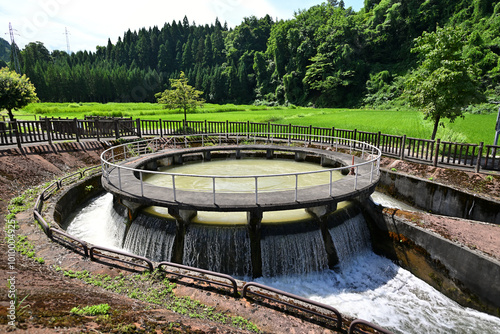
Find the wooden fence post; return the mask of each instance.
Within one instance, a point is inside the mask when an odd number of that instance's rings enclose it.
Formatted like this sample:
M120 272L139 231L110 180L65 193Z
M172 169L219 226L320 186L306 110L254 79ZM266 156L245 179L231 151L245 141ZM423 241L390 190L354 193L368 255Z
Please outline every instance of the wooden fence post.
M47 136L49 144L50 145L52 145L52 135L51 122L46 116L45 120L45 124L47 131Z
M140 118L136 119L136 128L137 136L140 138L142 138L141 124L141 120L139 119Z
M402 140L401 146L400 159L403 160L404 160L405 156L405 151L406 141L406 137L407 139L406 135L403 135Z
M100 141L99 125L99 120L97 117L94 121L94 125L96 132L97 136L97 140Z
M76 141L79 142L80 142L80 136L78 124L78 119L76 118L74 118L75 131Z
M437 167L438 163L439 152L440 146L440 141L442 141L438 138L435 142L435 154L433 164L434 167Z
M119 120L117 119L113 119L114 123L115 139L117 139L117 141L120 137L119 124Z
M16 119L15 118L13 122L14 130L16 138L17 145L20 151L21 150L22 152L21 138L19 132L18 124Z
M377 135L376 147L380 149L380 148L381 132L379 131Z
M478 173L480 172L481 165L481 161L483 149L484 143L482 142L480 142L478 150L478 153L476 165L475 172Z

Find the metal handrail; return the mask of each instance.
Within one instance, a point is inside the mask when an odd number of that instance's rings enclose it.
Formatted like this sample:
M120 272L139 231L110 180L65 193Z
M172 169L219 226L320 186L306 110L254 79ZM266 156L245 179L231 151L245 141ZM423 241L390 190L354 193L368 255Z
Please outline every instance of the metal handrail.
M137 150L134 157L138 157L155 152L151 147L152 142L157 150L159 138L135 142L131 144L124 144L113 147L104 151L101 155L101 161L103 168L104 174L108 181L111 171L118 169L118 188L122 191L121 170L126 170L130 172L139 174L139 178L141 191L141 196L144 196L144 185L143 174L152 174L163 175L172 177L172 190L175 201L177 190L175 183L175 177L180 177L207 178L212 179L212 192L215 205L216 183L216 179L255 179L255 187L254 192L257 205L258 201L258 179L263 178L295 176L295 197L297 201L298 183L299 176L321 173L330 173L347 169L355 170L354 177L354 190L357 190L359 174L359 167L371 164L370 173L370 182L372 182L374 174L379 175L380 171L380 163L381 151L373 145L355 140L324 136L317 136L309 135L309 137L319 138L323 141L315 141L314 145L320 145L320 147L329 147L338 150L340 141L347 144L340 145L340 148L349 149L351 155L355 151L360 152L363 159L367 154L370 160L359 163L354 163L348 166L321 170L317 171L259 175L232 176L224 175L203 175L172 173L156 171L147 171L140 169L124 166L116 162L119 155L114 153L123 150L122 156L127 160L127 151L130 145L136 144ZM224 134L192 134L194 135L171 136L169 142L175 146L180 143L187 147L189 143L186 139L190 137L201 138L201 147L207 147L204 137L218 137L220 145L223 141L234 140L234 136L228 137ZM244 133L236 136L237 147L244 146L239 143L240 136L244 138L244 143L248 142L250 138L254 140L254 144L258 140L263 142L262 136L266 134L258 133L258 138L256 133ZM293 141L283 140L279 138L269 137L271 138L264 141L274 144L278 142L285 142L288 147L294 143L301 143L304 141ZM141 143L152 150L141 154L140 146ZM333 184L341 180L329 181L329 195L331 195ZM272 191L287 190L291 190L287 188ZM307 139L304 145L309 145ZM107 158L111 156L112 162ZM244 193L249 193L247 189ZM302 189L307 187L299 187Z
M167 273L187 278L189 278L205 282L214 284L225 287L231 288L234 296L238 295L238 287L236 281L232 276L225 274L206 270L175 263L167 262L164 261L159 263L156 267ZM167 271L162 267L168 266L189 271L191 272L195 272L220 278L227 280L232 284L224 283L208 279L203 278L198 276L180 273L179 272Z
M34 218L34 220L38 221L44 232L50 239L51 237L51 232L50 227L35 207L35 210L33 210Z
M327 305L305 298L280 290L254 282L250 282L243 285L242 296L247 299L248 292L258 296L308 313L331 320L335 320L337 324L336 328L339 332L342 328L342 316L338 310L331 306ZM335 314L336 318L335 319L328 315L309 309L305 307L290 303L286 301L280 299L274 298L264 294L249 290L250 287L254 287L274 293L278 295L284 296L293 299L297 300L306 304L314 306L331 312Z
M364 320L359 319L355 319L357 320L352 321L350 325L348 330L348 334L354 334L357 327L360 325L368 327L382 334L392 334L394 333L390 331L374 324Z
M50 237L52 240L56 239L61 241L63 242L67 242L67 241L55 236L57 234L62 236L78 244L82 247L83 251L83 252L86 257L89 256L89 250L88 246L86 242L75 237L74 237L67 233L55 228L50 228Z
M96 255L97 256L135 266L140 267L145 269L149 269L150 273L154 271L154 267L152 261L148 258L136 255L123 251L117 250L101 246L93 245L89 247L89 256L90 260L95 260ZM123 256L129 257L133 259L142 261L146 263L146 266L122 259L113 257L106 254L94 252L97 250L104 251L118 255Z

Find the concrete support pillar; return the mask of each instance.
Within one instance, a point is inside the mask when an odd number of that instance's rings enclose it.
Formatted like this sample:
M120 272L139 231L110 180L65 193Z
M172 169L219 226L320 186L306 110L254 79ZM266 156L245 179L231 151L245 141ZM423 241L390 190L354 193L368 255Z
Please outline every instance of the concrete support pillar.
M300 162L305 161L307 154L308 153L302 152L295 152L295 161Z
M152 161L151 161L146 164L144 168L146 170L153 171L157 171L158 169L158 164L156 160Z
M173 157L167 157L157 160L157 165L160 166L171 166L174 162L174 161Z
M247 224L249 233L251 253L251 260L253 271L253 278L262 277L262 267L261 244L261 225L263 214L263 212L259 210L255 210L247 212Z
M237 159L241 159L241 150L237 149L235 153L235 158Z
M127 210L127 216L129 223L133 221L136 217L138 213L144 206L144 205L137 203L131 202L125 199L121 199L121 203Z
M171 258L171 262L182 264L184 247L185 236L187 227L191 221L191 219L197 215L197 211L193 210L181 210L177 208L168 208L168 213L176 219L176 234L173 245Z
M203 154L203 160L206 161L211 161L211 151L204 151Z
M340 163L331 157L325 156L321 156L321 166L324 167L337 167L341 165Z
M367 192L360 194L359 196L354 199L358 201L361 203L363 203L369 199L371 195L371 193L365 193Z
M328 259L328 265L330 269L335 269L339 262L339 260L335 245L331 236L329 232L328 225L328 215L333 212L337 209L337 203L330 203L332 204L317 207L307 208L306 211L313 215L317 218L319 223L324 244Z
M183 158L182 154L175 154L174 157L174 164L182 164L183 162Z
M274 151L275 150L269 149L267 150L266 151L266 159L273 159Z
M321 218L330 213L336 211L337 207L337 203L336 202L332 202L332 203L326 205L315 207L306 208L306 211L311 214L318 218Z

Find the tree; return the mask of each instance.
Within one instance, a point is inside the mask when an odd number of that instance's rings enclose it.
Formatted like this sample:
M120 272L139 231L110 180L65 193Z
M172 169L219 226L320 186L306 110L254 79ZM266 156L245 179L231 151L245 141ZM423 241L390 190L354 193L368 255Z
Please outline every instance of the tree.
M411 105L417 108L421 108L424 114L424 119L434 121L434 126L431 138L434 141L439 125L445 126L441 121L447 117L452 123L457 117L463 117L463 108L472 103L479 102L484 99L484 95L479 90L478 70L475 64L463 55L463 50L466 43L466 32L458 27L449 26L444 28L437 27L436 31L431 33L425 32L419 37L415 39L416 46L411 50L421 56L420 66L411 73L406 83L405 93Z
M31 103L38 102L38 100L34 86L25 75L21 76L15 72L11 71L7 68L2 68L0 71L0 108L5 108L8 112L11 121L14 121L12 110L16 110L22 108Z
M197 107L202 106L205 101L200 97L204 92L196 90L196 89L188 84L188 80L185 75L181 70L179 79L170 79L171 89L168 89L163 92L157 93L155 96L159 104L165 104L165 108L170 109L181 109L184 113L184 121L187 121L187 112L195 111Z

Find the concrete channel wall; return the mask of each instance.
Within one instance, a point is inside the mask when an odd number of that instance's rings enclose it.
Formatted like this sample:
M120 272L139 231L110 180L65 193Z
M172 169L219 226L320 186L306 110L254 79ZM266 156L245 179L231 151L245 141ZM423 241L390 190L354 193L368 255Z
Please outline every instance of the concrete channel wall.
M363 205L372 236L374 251L391 259L452 299L465 306L474 308L500 317L500 261L485 256L481 253L459 244L446 239L435 233L419 226L415 219L424 220L427 214L415 215L411 213L393 209L385 209L374 204L370 201L366 201Z
M62 226L64 222L72 213L91 199L96 197L104 192L101 181L101 174L99 174L77 182L59 194L58 195L56 202L52 209L51 215L53 216L55 222L60 226Z
M500 225L500 202L486 199L472 193L470 193L423 179L411 176L396 173L388 171L381 170L380 182L377 189L397 199L423 210L437 214L491 223Z

